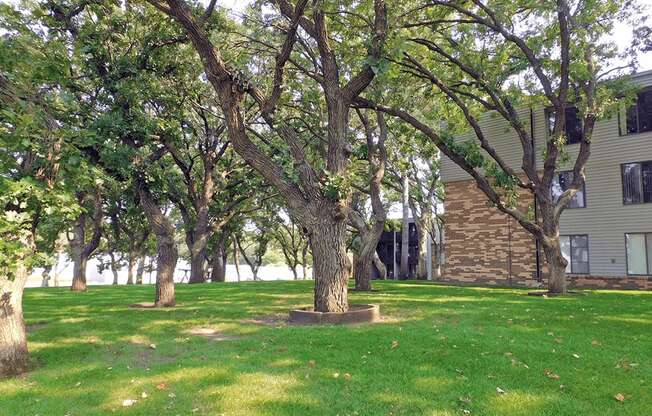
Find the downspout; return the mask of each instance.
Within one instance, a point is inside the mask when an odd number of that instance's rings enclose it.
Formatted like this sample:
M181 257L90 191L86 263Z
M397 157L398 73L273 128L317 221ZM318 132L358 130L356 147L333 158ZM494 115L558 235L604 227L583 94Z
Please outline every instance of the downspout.
M530 111L530 131L532 150L532 161L536 171L536 151L535 132L534 123L535 121L534 112L531 106ZM541 283L541 268L540 247L540 243L539 239L535 237L535 254L536 268L535 272L537 281ZM534 219L536 224L538 224L538 207L536 193L534 196Z

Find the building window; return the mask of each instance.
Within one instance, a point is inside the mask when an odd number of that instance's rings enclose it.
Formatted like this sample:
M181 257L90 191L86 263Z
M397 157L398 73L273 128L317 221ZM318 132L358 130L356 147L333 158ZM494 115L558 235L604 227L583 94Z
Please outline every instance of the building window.
M621 135L638 133L652 131L652 89L640 92L639 92L635 103L624 111L624 116L620 114L620 121L621 125L619 127Z
M568 236L560 236L560 241L562 253L568 264L566 268L566 273L579 274L589 274L589 258L588 235L570 235Z
M648 203L652 202L652 161L640 162L623 164L621 168L622 175L623 199L623 204L633 204Z
M625 235L626 239L627 269L628 275L652 275L652 233L630 233Z
M559 199L563 192L565 192L570 186L573 180L573 171L563 171L556 174L553 180L551 191L552 191L552 196L555 202ZM575 194L568 204L566 208L583 208L586 206L585 195L586 193L585 188L585 184L582 184L582 188Z
M583 136L583 124L581 116L577 108L573 106L570 106L565 108L565 124L566 144L572 144L581 143ZM549 108L546 112L548 122L549 134L551 134L554 128L555 122L555 113L553 109Z

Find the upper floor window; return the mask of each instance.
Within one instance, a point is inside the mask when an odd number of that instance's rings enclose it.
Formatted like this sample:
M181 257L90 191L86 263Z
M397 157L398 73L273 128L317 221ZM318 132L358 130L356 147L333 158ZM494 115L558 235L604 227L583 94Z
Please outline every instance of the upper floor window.
M565 134L567 139L566 144L572 144L581 143L583 136L583 125L582 118L577 108L573 106L568 106L565 110ZM546 110L546 117L547 117L549 133L552 133L555 123L555 112L550 108Z
M552 196L556 203L563 192L569 188L573 180L573 171L563 171L556 174L553 180L552 187ZM583 184L581 189L577 191L575 195L571 199L566 208L583 208L586 206L585 201L585 185Z
M589 274L589 242L588 235L568 235L566 236L560 236L560 242L562 254L568 263L566 269L566 273L579 274Z
M623 204L631 204L648 203L652 202L652 161L628 163L622 165L621 170L622 174L623 200Z
M627 273L630 275L652 275L652 233L629 233L625 235L626 242L627 262Z
M625 111L624 124L622 118L621 119L620 134L631 134L643 132L652 131L652 89L651 89L637 93L637 98L635 103Z

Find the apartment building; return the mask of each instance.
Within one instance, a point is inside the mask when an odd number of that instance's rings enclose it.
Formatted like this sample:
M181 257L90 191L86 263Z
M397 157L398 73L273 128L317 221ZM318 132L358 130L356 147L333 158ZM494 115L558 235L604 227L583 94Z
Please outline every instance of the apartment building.
M586 167L586 179L584 189L576 195L562 215L560 227L563 251L567 259L570 284L576 287L652 290L652 70L631 76L639 89L635 104L612 117L596 123L593 136L591 155ZM535 285L545 280L545 260L534 238L511 218L488 205L487 199L468 175L445 156L442 162L442 177L445 184L445 235L446 257L443 273L444 279L462 283ZM522 150L517 136L500 116L488 112L481 119L482 129L499 154L516 169L521 167ZM561 164L552 190L553 194L561 194L572 178L572 168L582 135L581 121L575 108L567 108L567 161ZM543 149L553 121L551 115L543 108L520 109L521 119L527 121L537 149L538 166L542 166ZM518 201L524 211L532 205L532 198L525 193ZM474 140L470 135L459 140Z

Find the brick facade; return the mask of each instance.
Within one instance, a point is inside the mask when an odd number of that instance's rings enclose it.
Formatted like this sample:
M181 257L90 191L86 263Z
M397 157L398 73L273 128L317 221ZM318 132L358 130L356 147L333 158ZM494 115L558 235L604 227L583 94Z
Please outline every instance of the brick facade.
M477 187L474 180L467 180L445 183L445 260L443 270L443 278L439 281L462 284L503 285L520 285L536 287L545 284L545 258L541 255L540 260L542 267L541 277L543 281L536 281L536 240L513 219L495 208L489 206L487 197ZM652 290L652 283L647 277L569 276L569 287L575 288ZM519 201L520 208L525 211L532 201L531 196L524 192Z

